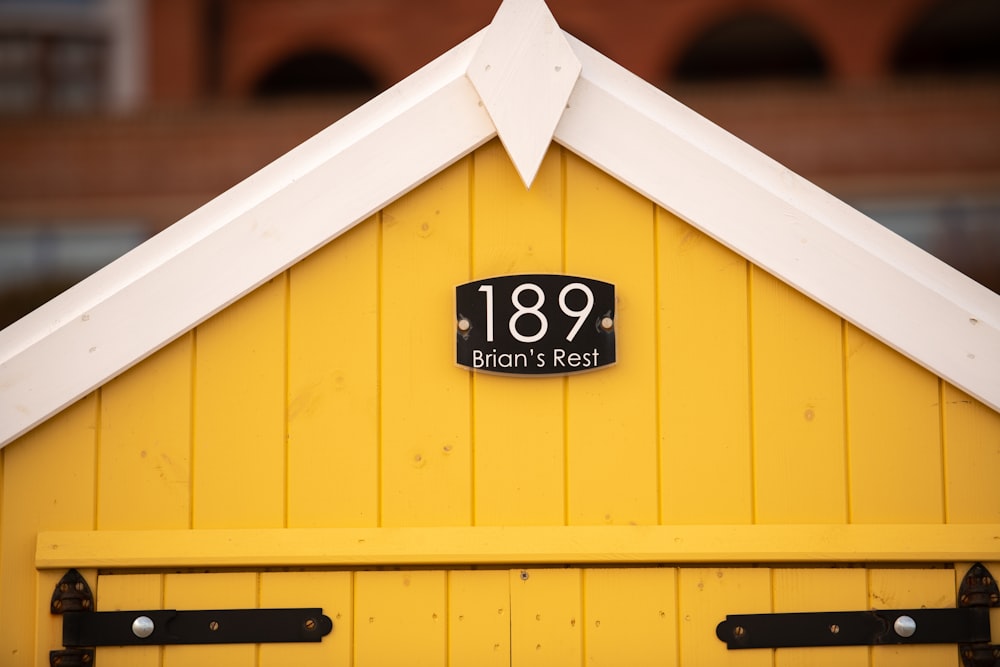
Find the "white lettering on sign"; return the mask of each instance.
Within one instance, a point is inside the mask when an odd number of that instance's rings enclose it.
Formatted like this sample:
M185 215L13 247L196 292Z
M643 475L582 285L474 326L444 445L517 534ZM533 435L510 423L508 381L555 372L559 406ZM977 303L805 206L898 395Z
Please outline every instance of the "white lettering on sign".
M485 352L477 349L473 351L473 367L477 369L482 369L487 370L498 369L528 368L528 353L499 353L494 349L490 352ZM533 350L530 354L534 355Z
M538 285L531 283L525 283L518 286L512 293L512 303L517 309L511 317L508 324L511 335L517 340L524 343L533 343L543 338L548 330L548 319L539 311L545 300L545 294ZM532 335L523 335L518 328L518 323L524 315L529 315L538 321L538 331ZM521 294L526 291L533 291L536 295L536 302L529 307L521 303Z
M506 370L532 367L544 371L556 372L595 368L599 366L600 351L596 348L588 352L570 352L561 348L552 349L550 354L532 349L524 353L500 353L495 348L491 351L473 350L472 354L473 368L480 370L506 371Z
M512 336L520 342L529 343L536 342L544 337L548 330L548 320L540 310L545 300L544 292L538 285L531 283L522 283L512 293L511 300L516 309L508 323L508 328ZM561 311L569 317L576 317L576 322L566 337L567 342L572 342L593 309L594 295L589 286L576 282L567 285L561 290L558 299ZM478 291L485 294L487 319L486 320L486 341L491 342L495 341L493 285L481 285ZM573 291L580 291L585 295L586 304L581 310L574 310L566 303L567 295ZM538 331L532 334L523 334L517 324L526 314L531 316L538 322ZM526 291L533 292L536 296L535 302L529 306L521 302L521 295Z
M567 353L564 349L555 349L553 352L553 365L557 368L571 368L575 369L596 367L598 364L599 353L596 348L591 352L580 353L574 352Z

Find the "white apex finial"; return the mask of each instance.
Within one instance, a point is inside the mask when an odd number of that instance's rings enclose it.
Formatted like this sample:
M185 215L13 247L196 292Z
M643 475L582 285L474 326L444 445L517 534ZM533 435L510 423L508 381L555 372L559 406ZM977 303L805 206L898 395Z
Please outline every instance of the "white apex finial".
M526 187L530 187L544 157L573 88L581 72L582 66L543 0L504 0L470 63L467 74L485 106L509 155Z

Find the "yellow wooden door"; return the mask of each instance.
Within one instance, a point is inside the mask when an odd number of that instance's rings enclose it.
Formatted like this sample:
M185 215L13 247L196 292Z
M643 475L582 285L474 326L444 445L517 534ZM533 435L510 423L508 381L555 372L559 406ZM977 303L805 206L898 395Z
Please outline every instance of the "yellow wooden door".
M938 667L961 664L956 645L729 650L715 635L716 626L729 614L907 608L954 608L957 579L967 568L958 568L682 567L545 568L462 570L390 570L343 572L245 572L100 575L96 592L98 610L261 608L322 606L335 628L321 643L244 645L98 648L100 665L148 667L252 665L263 667L294 664L380 667L393 665L558 667L641 666L896 667Z

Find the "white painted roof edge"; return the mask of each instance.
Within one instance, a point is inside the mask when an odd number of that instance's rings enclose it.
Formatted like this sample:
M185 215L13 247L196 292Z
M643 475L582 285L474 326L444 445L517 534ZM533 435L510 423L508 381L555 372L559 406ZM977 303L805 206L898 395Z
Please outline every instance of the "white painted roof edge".
M129 368L497 135L494 126L465 73L482 37L480 32L384 93L111 264L0 332L0 448Z
M875 222L635 76L577 40L569 39L584 67L553 139L934 373L1000 412L1000 296Z
M500 139L525 185L530 188L552 139L555 130L581 71L581 65L568 41L566 34L560 29L545 3L540 0L505 0L499 9L467 71L467 75L479 94L496 127Z
M0 333L0 447L138 362L497 135L489 111L466 74L483 38L483 31L117 261ZM1000 297L855 211L576 40L566 37L582 67L552 137L537 133L533 142L556 141L996 410L1000 411Z

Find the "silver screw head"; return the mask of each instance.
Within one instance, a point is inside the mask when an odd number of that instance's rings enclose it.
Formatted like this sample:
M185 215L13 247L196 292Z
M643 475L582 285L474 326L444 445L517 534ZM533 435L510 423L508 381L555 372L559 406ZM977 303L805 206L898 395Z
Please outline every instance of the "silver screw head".
M898 636L905 638L913 636L916 631L916 621L911 617L904 615L897 618L893 625L894 630Z
M142 639L148 638L154 632L154 623L148 616L139 616L133 622L132 627L132 631L135 636Z

